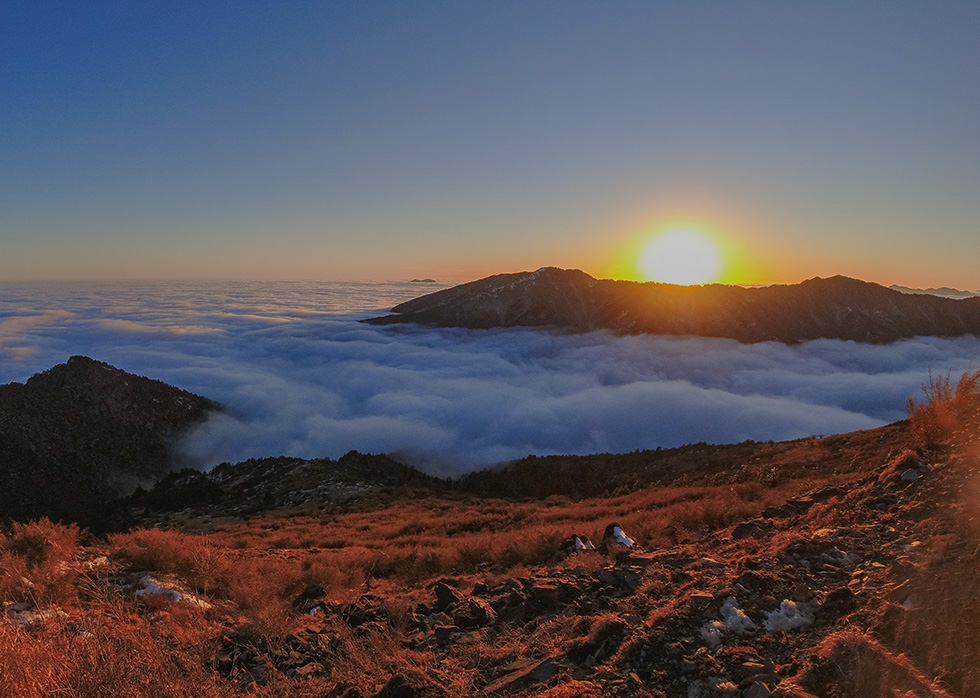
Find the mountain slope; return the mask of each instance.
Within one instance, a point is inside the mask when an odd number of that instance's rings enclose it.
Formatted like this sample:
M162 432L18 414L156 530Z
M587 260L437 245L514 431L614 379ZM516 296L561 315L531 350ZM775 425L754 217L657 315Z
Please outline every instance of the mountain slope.
M25 384L13 383L0 386L0 518L26 519L44 516L92 525L101 515L101 507L108 499L133 489L138 483L158 479L174 466L167 441L206 416L218 406L213 402L155 380L139 377L86 357L73 356L65 363L30 378Z
M725 337L748 343L766 341L794 343L821 338L841 339L867 343L885 343L917 336L957 336L980 333L980 297L956 300L927 295L904 294L882 286L845 277L815 278L798 284L752 288L718 285L688 286L595 279L581 271L544 268L537 271L498 275L430 294L394 307L394 314L364 321L374 324L413 323L431 326L479 329L523 326L556 328L580 332L602 329L628 334L641 333Z

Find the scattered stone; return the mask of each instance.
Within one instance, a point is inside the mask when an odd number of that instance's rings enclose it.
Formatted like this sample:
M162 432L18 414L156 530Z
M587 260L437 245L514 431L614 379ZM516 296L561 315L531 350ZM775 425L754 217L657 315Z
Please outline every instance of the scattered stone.
M454 625L441 625L434 628L434 633L437 643L441 645L446 645L452 642L456 636L462 632L460 628Z
M541 582L534 582L530 589L530 595L532 599L540 603L551 605L557 605L559 594L559 588L556 584Z
M452 617L458 627L464 630L485 627L496 620L496 613L489 603L482 599L471 597L465 603L457 604L452 613Z
M596 580L605 586L610 586L619 588L631 592L635 591L639 586L641 579L641 574L639 569L613 567L615 568L601 568L597 570L594 575Z
M770 698L773 694L768 684L761 682L753 682L743 693L743 698Z
M756 519L736 524L733 528L731 536L733 540L741 540L760 536L772 529L772 525L761 519Z
M383 599L372 595L364 595L355 602L343 605L339 608L338 615L350 628L357 628L366 624L386 621L389 615L387 607Z
M553 656L542 660L526 660L514 664L509 667L510 672L484 687L484 695L500 695L526 689L549 680L557 674L560 668Z
M928 465L924 462L911 450L906 450L883 468L877 479L878 484L887 485L907 484L915 481L923 474L928 471Z
M434 590L436 597L436 603L435 607L437 611L445 611L459 603L463 600L459 593L454 588L444 581L440 581L435 586Z
M618 523L615 522L608 525L604 532L602 542L600 547L604 550L609 551L625 548L632 548L635 544L635 540L626 534Z
M770 694L770 698L820 698L794 684L780 684Z
M316 584L311 584L300 594L294 599L291 605L296 612L301 613L308 613L316 607L318 607L326 592L322 587Z
M290 671L296 677L304 678L317 675L322 675L324 672L324 668L318 663L314 662L310 662Z
M421 693L413 686L400 674L395 674L388 680L384 686L373 698L421 698Z
M574 534L564 539L561 544L559 549L562 555L566 557L576 555L582 552L595 550L595 547L587 536Z
M857 598L852 590L846 586L842 586L836 588L829 593L821 604L819 610L819 615L822 621L829 623L850 614L857 610L860 605Z

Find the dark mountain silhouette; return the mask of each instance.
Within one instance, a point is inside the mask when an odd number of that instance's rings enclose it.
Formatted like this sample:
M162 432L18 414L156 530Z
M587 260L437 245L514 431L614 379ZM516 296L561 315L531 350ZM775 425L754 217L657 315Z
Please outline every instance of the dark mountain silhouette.
M596 279L580 271L544 268L539 271L497 275L433 293L393 307L393 314L364 321L373 324L414 323L430 326L480 329L524 326L554 328L579 332L606 330L624 334L690 335L731 338L745 343L776 341L790 344L821 338L849 340L866 343L885 343L917 336L957 336L980 333L980 298L951 299L928 295L912 295L848 277L816 278L797 284L750 288L722 285L689 286Z
M155 380L136 376L86 357L72 356L67 362L30 378L25 384L13 383L0 386L0 518L23 520L44 516L98 527L106 513L104 506L109 499L133 490L138 484L157 480L175 466L168 442L183 430L203 420L218 405L206 399Z

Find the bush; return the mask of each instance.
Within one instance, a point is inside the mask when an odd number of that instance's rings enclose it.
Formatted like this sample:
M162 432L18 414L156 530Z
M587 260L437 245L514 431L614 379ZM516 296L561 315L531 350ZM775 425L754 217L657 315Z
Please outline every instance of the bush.
M926 401L918 404L912 397L908 401L908 411L911 434L914 441L919 446L930 447L954 443L964 443L976 437L980 420L980 369L972 372L965 372L954 387L949 373L945 377L935 378L930 371L928 383L923 385Z
M38 606L49 603L68 605L72 604L76 596L73 583L77 573L74 564L78 557L78 528L74 525L61 525L44 518L38 521L24 524L15 523L8 534L0 537L0 598L7 600L31 601Z

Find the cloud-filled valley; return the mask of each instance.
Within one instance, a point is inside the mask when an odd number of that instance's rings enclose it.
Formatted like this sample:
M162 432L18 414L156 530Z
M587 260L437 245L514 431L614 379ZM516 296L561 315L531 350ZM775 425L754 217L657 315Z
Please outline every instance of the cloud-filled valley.
M349 450L390 453L430 470L453 473L531 454L618 452L703 441L775 440L869 428L903 418L907 397L920 397L927 377L976 368L980 340L921 338L879 347L824 339L793 346L771 343L745 345L722 339L613 335L605 333L566 335L521 329L480 331L358 324L357 319L431 289L412 284L253 284L67 286L23 285L4 289L0 309L0 383L22 380L80 353L217 400L228 408L195 431L180 447L190 463L202 467L259 456L337 457Z

